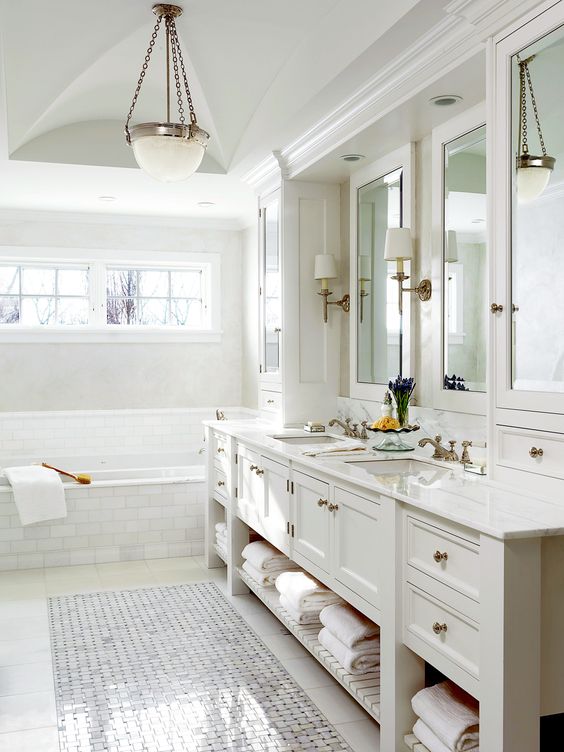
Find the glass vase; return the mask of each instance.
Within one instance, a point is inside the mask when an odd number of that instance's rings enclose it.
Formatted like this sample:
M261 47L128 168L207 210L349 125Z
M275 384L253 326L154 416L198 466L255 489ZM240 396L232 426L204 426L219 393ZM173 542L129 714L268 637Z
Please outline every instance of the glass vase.
M409 423L409 404L397 404L396 408L397 418L401 428L406 427Z

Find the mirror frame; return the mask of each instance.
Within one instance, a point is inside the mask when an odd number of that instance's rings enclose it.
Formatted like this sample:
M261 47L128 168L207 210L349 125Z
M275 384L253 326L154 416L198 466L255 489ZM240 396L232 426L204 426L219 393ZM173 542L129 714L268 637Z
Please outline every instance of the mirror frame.
M402 208L403 226L411 227L413 235L415 185L414 183L415 147L414 143L409 143L351 174L350 181L350 285L351 307L349 333L350 341L349 371L350 375L350 398L363 399L373 401L383 401L388 384L374 384L358 381L357 354L357 338L358 274L357 251L358 191L361 187L399 168L403 168L402 185ZM413 306L406 307L408 312L405 323L403 363L404 375L407 375L415 362L413 350Z
M444 169L445 165L444 152L445 145L469 132L486 124L486 105L484 101L432 130L432 283L433 287L432 308L433 380L433 408L438 409L483 415L487 414L487 396L489 388L489 368L487 362L489 358L489 344L486 338L486 392L467 392L443 389L444 375L444 261ZM490 300L487 288L484 292L484 301ZM486 230L488 230L489 215Z

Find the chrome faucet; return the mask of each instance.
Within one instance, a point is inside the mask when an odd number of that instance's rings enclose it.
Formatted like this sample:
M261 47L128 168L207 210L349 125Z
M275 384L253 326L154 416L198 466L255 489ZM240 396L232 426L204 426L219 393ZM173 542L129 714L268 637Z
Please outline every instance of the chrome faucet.
M456 444L456 441L449 441L450 450L443 447L441 443L442 439L441 435L436 435L434 439L429 437L421 439L418 443L419 447L423 447L430 443L434 447L434 451L432 458L437 460L441 460L449 462L459 462L459 457L454 448Z
M343 430L346 436L352 438L360 438L357 430L357 424L353 424L353 428L349 425L351 420L352 419L348 418L343 422L337 418L334 418L329 421L329 427L333 427L335 425L339 425Z

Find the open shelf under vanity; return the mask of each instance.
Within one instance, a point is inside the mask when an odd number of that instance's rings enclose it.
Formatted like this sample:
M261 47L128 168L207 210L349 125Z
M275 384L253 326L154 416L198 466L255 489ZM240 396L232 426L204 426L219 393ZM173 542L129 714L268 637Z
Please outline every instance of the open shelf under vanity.
M294 621L280 605L278 591L274 588L263 587L254 580L241 568L237 568L238 574L248 587L319 662L351 695L376 721L380 722L380 672L373 672L362 675L355 675L348 673L334 657L321 644L317 638L320 627L316 625L301 625Z

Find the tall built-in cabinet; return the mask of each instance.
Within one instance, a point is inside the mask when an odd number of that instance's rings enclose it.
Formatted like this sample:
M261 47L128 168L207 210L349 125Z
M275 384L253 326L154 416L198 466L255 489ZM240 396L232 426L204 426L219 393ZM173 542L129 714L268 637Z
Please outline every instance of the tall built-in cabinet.
M314 259L317 254L328 253L340 258L340 190L338 185L280 179L279 183L261 191L259 202L259 335L260 349L258 406L265 415L276 416L286 425L299 424L309 419L325 420L335 415L336 399L339 390L339 354L340 310L331 310L328 323L323 322L319 284L314 278Z
M562 65L564 58L564 2L543 5L520 24L493 41L490 46L489 141L489 193L491 259L490 276L490 384L489 419L490 473L497 480L547 496L555 496L560 500L564 491L564 301L561 290L564 280L561 249L564 232L562 205L564 142L561 125L564 111L561 89ZM541 154L542 146L557 160L548 185L537 198L528 201L518 185L516 158L519 151L519 62L528 59L544 145L539 141L532 102L527 91L528 135L530 154Z

